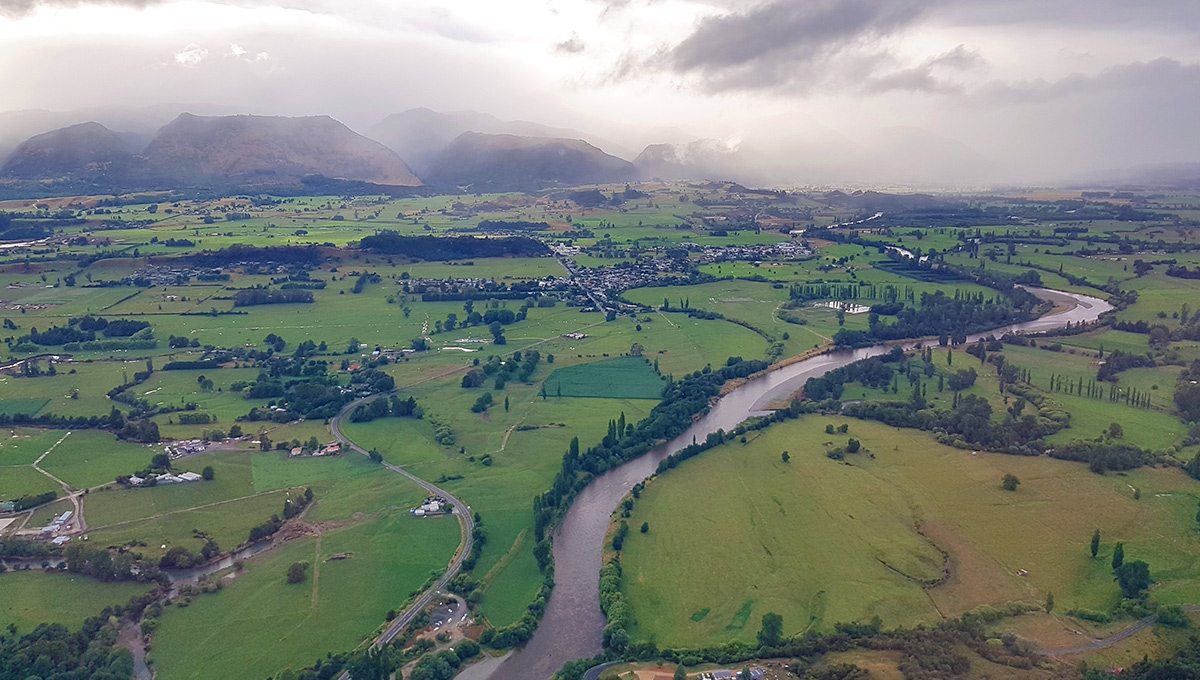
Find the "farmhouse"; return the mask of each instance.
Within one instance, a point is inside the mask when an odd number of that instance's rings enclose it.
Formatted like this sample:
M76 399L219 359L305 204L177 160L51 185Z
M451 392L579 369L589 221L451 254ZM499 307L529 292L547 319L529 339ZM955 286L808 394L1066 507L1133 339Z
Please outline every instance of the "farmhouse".
M439 496L437 497L427 497L422 505L410 511L414 516L421 517L439 514L447 514L452 512L452 506L443 498Z

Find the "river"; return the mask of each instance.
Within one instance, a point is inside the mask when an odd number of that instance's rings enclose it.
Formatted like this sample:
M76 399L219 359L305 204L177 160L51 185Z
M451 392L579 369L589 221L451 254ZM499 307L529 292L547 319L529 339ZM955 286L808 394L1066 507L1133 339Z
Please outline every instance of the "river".
M565 662L591 657L602 651L601 636L605 621L599 605L598 582L604 536L611 515L632 487L654 473L661 460L695 441L701 441L718 429L730 430L749 417L762 413L768 404L798 391L807 379L862 359L882 354L897 345L908 349L919 343L911 341L826 353L775 370L745 383L721 398L714 407L682 434L639 457L599 476L578 496L554 534L555 588L538 629L524 648L498 661L493 659L466 670L459 678L474 680L540 680L551 677ZM1056 310L1038 319L970 336L968 341L1012 331L1037 332L1094 320L1112 306L1097 298L1047 289L1028 288L1039 297L1056 302Z

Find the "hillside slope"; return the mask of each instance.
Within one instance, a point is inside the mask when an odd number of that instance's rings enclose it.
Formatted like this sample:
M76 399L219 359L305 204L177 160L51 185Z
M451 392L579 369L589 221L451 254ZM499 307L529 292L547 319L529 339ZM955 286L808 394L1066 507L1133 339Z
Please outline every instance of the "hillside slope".
M253 183L291 183L308 174L393 185L414 186L421 183L400 157L379 143L357 134L338 121L328 116L297 117L246 116L205 117L183 114L160 130L144 152L152 171L180 181L202 181L208 178L220 178Z
M94 122L86 122L36 135L18 145L0 169L0 176L22 179L51 179L65 177L75 177L110 172L126 172L134 156L126 141L104 126Z
M474 190L520 189L552 185L572 185L629 181L635 178L637 169L629 162L608 154L582 140L555 138L537 138L512 135L495 135L467 132L457 138L432 161L424 179L431 185L472 185Z

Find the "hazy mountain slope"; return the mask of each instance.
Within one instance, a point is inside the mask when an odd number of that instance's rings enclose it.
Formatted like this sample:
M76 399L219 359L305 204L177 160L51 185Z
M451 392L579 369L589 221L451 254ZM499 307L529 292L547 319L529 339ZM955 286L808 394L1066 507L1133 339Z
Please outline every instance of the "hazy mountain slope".
M127 171L133 158L132 150L124 139L99 123L86 122L33 136L19 145L0 168L0 175L18 179L49 179L106 173L122 173Z
M571 185L630 181L636 177L636 170L631 163L606 153L582 140L551 138L539 138L466 132L457 138L431 162L425 178L429 185L474 185L474 189L504 189L527 188L556 184Z
M492 115L473 111L443 113L424 108L416 108L389 116L368 130L367 136L384 144L406 160L418 175L426 173L434 159L453 141L465 132L514 135L528 137L576 139L583 139L594 145L620 153L624 151L606 140L575 130L552 127L528 121L504 121Z
M297 117L246 116L205 117L184 113L160 130L144 152L152 172L181 181L202 181L215 178L255 184L292 183L307 174L393 185L415 186L421 183L400 157L379 143L357 134L338 121L328 116Z
M718 140L705 139L683 144L650 144L632 161L642 179L660 179L665 181L684 180L711 180L735 177L735 167L738 162L732 150Z

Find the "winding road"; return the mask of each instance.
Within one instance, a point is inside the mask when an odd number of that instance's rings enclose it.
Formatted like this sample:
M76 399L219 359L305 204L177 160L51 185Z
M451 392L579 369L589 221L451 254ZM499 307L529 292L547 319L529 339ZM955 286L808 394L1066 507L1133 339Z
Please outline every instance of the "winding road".
M413 619L422 609L433 601L452 578L459 573L463 562L469 554L474 528L474 519L469 507L458 498L441 488L408 472L399 466L384 462L383 466L406 477L419 485L431 495L444 497L451 504L459 521L462 534L462 541L447 569L440 579L428 589L402 613L390 623L386 630L376 639L372 646L378 648L391 642ZM381 397L381 395L370 395L347 404L330 422L330 427L333 434L341 444L363 455L370 455L367 451L358 446L344 434L341 426L344 419L357 405Z
M1039 651L1043 655L1054 658L1090 653L1111 647L1129 638L1157 622L1158 615L1154 614L1140 620L1135 624L1114 633L1107 637L1095 640L1087 644L1073 647L1044 650ZM1190 613L1200 612L1200 605L1182 605L1183 611Z

